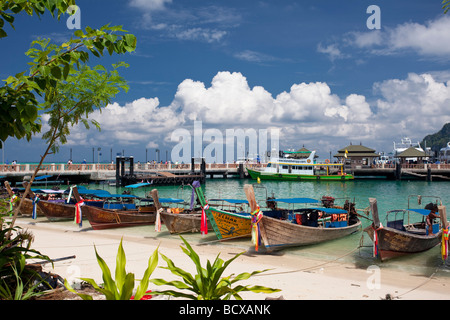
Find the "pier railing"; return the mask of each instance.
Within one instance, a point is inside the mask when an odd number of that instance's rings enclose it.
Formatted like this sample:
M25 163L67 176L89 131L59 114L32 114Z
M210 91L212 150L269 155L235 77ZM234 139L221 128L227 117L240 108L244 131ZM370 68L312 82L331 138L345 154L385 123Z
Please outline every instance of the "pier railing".
M45 172L61 173L68 172L87 172L85 173L100 171L116 171L116 164L100 164L90 163L88 164L43 164L40 169L40 171ZM201 171L201 164L194 164L194 170L191 169L191 164L160 163L156 164L138 164L134 164L134 172L143 171L153 172L158 171L182 172L191 171ZM0 165L0 173L10 173L33 174L38 165L36 164L16 164L14 165ZM224 164L206 164L206 171L224 170L233 171L237 171L240 165L236 163L226 163ZM245 163L243 167L254 168L264 168L266 164ZM129 164L125 164L125 169L129 171Z

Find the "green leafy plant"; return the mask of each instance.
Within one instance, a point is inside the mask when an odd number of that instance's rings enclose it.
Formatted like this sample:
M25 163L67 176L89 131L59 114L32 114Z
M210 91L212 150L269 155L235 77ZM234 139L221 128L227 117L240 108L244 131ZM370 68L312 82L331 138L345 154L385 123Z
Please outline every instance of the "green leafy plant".
M28 299L35 295L34 291L35 287L30 280L40 278L37 272L26 266L26 259L42 259L47 261L51 261L49 257L41 254L38 250L31 249L31 245L34 239L33 234L18 227L12 227L10 222L5 221L9 205L6 200L1 200L0 203L0 291L0 299Z
M13 272L13 275L5 276L0 280L0 299L9 300L27 300L42 294L42 292L37 291L37 289L43 281L39 275L34 272L32 277L28 276L24 277L22 276L25 271L25 256L21 255L18 260L18 268L14 262L10 267ZM38 279L40 281L34 281Z
M121 240L118 250L116 260L115 281L112 277L111 272L105 261L100 257L95 247L95 251L98 263L102 271L103 285L98 285L92 278L81 278L81 280L85 281L94 287L94 289L105 296L106 300L131 300L135 284L135 277L133 273L127 273L125 269L126 259ZM140 300L146 293L149 283L149 279L156 267L158 262L158 250L157 248L148 260L148 266L141 280L134 296L134 300ZM84 300L93 300L93 297L89 295L76 292L71 286L65 278L65 285L68 290L78 295Z
M177 289L185 290L184 292L171 290L153 292L153 294L161 294L197 300L228 300L232 297L238 300L243 300L239 293L247 291L258 293L271 293L281 291L279 290L257 285L253 286L245 286L239 285L232 287L236 282L249 279L250 277L269 270L255 271L251 273L242 273L236 276L232 274L227 277L221 277L228 265L243 253L239 254L229 260L224 262L218 255L213 263L208 260L206 268L202 268L199 256L184 238L180 236L187 248L181 247L184 253L194 262L197 271L197 275L192 275L180 268L176 267L172 260L161 254L162 258L167 262L167 267L160 267L170 270L173 274L182 278L182 281L168 281L161 279L151 279L150 281L157 285L166 285L175 287ZM191 294L185 291L191 291Z
M450 9L450 0L443 0L442 3L443 7L442 8L444 9L444 13L447 13Z

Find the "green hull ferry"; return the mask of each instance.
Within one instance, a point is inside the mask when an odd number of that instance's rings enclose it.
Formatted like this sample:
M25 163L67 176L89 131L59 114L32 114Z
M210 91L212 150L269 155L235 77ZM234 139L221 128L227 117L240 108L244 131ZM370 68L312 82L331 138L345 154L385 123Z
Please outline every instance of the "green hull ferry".
M313 180L340 181L353 180L354 178L353 174L349 174L337 175L339 174L331 175L322 174L314 175L309 175L282 173L266 173L263 171L248 169L247 167L247 171L251 178L257 180L258 178L261 180L273 180L296 181L306 180L310 181Z
M330 163L329 159L322 163L317 163L314 158L315 156L315 151L312 151L308 158L299 159L291 158L277 158L268 162L267 166L263 169L259 170L247 167L247 171L252 179L268 180L300 181L305 180L312 181L310 180L342 181L353 180L355 176L344 172L344 163Z

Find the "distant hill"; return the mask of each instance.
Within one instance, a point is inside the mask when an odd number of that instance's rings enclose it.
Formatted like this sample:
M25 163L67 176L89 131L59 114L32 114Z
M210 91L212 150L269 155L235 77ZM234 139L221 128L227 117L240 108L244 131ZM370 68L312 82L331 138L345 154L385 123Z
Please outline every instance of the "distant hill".
M450 143L450 123L446 123L440 131L434 134L428 135L425 137L421 143L422 148L429 147L430 147L432 151L436 151L437 152L442 148L446 146L449 141Z

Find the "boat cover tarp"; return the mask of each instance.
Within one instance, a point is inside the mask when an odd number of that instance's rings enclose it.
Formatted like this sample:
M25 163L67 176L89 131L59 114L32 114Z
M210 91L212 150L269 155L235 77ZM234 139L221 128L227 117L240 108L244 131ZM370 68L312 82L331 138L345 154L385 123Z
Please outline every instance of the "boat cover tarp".
M181 199L171 198L160 198L158 199L160 203L181 203L185 201Z
M241 204L243 203L248 204L248 201L247 200L235 199L231 199L225 198L227 199L223 198L225 199L212 199L209 201L224 201L230 203L237 204Z
M98 197L105 198L138 198L137 196L128 194L99 194Z
M183 203L184 201L183 199L171 198L158 198L159 202L162 203ZM140 198L140 201L153 202L153 199L151 198Z
M53 176L50 175L45 175L36 177L35 178L34 180L37 181L43 180L49 178Z
M427 216L429 215L431 211L426 209L409 209L409 211L412 211L418 213L422 215ZM438 215L437 211L435 214Z
M332 214L336 214L347 213L347 211L342 209L334 208L316 207L318 208L308 208L308 209L321 211L327 213Z
M268 199L267 201L281 202L286 203L296 204L301 203L318 203L319 201L315 199L309 198L280 198L278 199Z
M139 184L135 184L124 186L127 188L136 188L143 187L149 185L151 185L151 183L137 183Z

